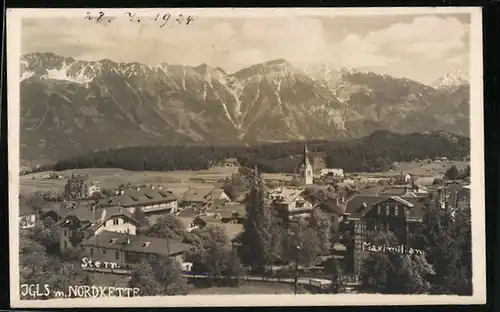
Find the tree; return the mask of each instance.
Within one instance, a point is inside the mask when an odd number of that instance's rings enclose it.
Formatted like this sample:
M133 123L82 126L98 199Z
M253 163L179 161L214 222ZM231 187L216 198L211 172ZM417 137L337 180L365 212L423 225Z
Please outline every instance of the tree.
M55 255L59 254L60 248L60 243L59 230L55 228L55 222L51 218L47 218L43 220L37 220L34 227L25 231L25 236L29 239L42 245L47 253Z
M445 173L445 175L446 179L451 180L456 180L459 178L460 174L460 173L456 166L454 165L452 165Z
M152 261L145 261L132 270L131 278L128 283L129 287L134 287L139 288L142 296L169 295L186 295L188 289L186 280L183 276L178 265L171 257L165 256L159 256L158 258Z
M149 226L151 224L141 208L136 208L133 213L132 216L134 219L141 223L141 225L145 226Z
M26 236L20 236L20 243L19 257L20 277L21 284L36 284L43 280L45 284L53 285L51 287L59 289L67 289L69 285L80 284L93 281L89 273L81 269L77 263L73 262L61 261L57 255L46 254L46 249L42 244Z
M176 239L182 241L186 236L186 231L182 222L175 216L170 214L166 214L157 219L151 227L146 231L145 235L148 236L166 238Z
M430 281L432 284L431 292L439 294L449 294L472 295L471 266L472 262L471 247L471 236L470 213L465 209L454 214L453 211L440 209L438 204L433 200L427 205L426 212L420 225L416 230L415 237L415 243L419 249L425 250L429 263L433 265L436 273Z
M325 213L318 209L313 209L310 216L309 223L310 226L315 232L318 244L318 252L320 255L331 254L331 223L329 217Z
M431 286L427 279L429 275L435 274L433 268L427 261L424 254L388 252L387 253L379 252L370 252L364 255L363 266L363 270L361 274L362 285L361 290L367 292L371 292L393 294L407 294L428 293ZM396 237L393 233L385 231L369 234L373 238L370 243L380 246L397 246L399 243Z
M322 187L313 186L311 187L307 187L304 192L304 195L315 204L321 203L331 199L336 199L335 190L332 186Z
M237 255L232 248L231 242L223 228L212 225L201 230L199 234L202 242L202 246L199 250L199 254L198 261L192 265L208 273L209 276L215 279L222 277L232 277L239 276L241 273L240 261Z
M241 237L243 246L242 251L242 255L245 262L251 265L255 270L263 270L266 264L268 264L271 258L269 248L271 240L271 235L268 230L271 224L271 215L270 210L266 202L266 192L260 174L255 170L252 179L252 184L250 192L247 199L246 213L247 217L244 223L244 230Z
M297 223L290 224L288 235L284 239L283 246L284 254L284 258L292 262L298 261L300 265L308 266L314 263L320 253L319 250L319 243L317 239L317 234L311 226L304 220L301 220Z

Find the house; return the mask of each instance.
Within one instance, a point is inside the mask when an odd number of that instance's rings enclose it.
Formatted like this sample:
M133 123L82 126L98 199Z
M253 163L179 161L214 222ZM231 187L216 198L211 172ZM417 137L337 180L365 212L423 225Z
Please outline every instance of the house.
M346 209L340 225L342 227L351 233L352 240L346 243L351 254L345 258L352 260L347 263L351 273L359 274L362 266L363 250L364 244L374 232L380 229L389 230L395 234L401 244L408 246L411 242L410 236L415 230L417 224L421 221L425 211L425 207L430 200L426 197L413 197L360 195L353 198L347 202Z
M37 213L31 206L26 203L22 201L20 201L19 206L19 217L18 221L20 229L25 229L32 228L35 226L37 218Z
M199 218L193 217L178 217L178 218L182 223L186 231L189 232L195 229L204 227L206 225L205 222L201 222Z
M170 191L164 190L160 187L151 186L153 187L139 188L131 188L119 191L113 196L99 200L98 205L101 207L107 207L120 206L128 209L130 213L134 213L136 209L140 208L146 216L153 214L176 213L178 209L178 198Z
M383 189L378 192L378 195L385 196L397 196L408 197L427 196L428 192L427 188L426 188L422 186L414 185L410 186L406 185L393 185L395 186L388 187Z
M88 198L92 197L95 194L100 192L100 187L98 181L88 181L88 175L76 175L72 174L68 180L64 188L64 194L66 198L76 200Z
M330 217L330 219L332 226L336 229L338 229L338 226L341 218L344 214L345 210L345 204L346 203L342 202L342 199L337 198L333 199L329 199L325 201L323 201L319 203L313 208L318 209L319 209L323 212Z
M325 177L330 176L336 178L343 178L344 176L344 170L342 169L335 169L325 168L327 169L322 169L320 172L320 177Z
M226 194L224 190L220 188L214 188L207 194L203 197L208 201L220 201L227 202L231 201L230 197Z
M128 233L132 235L136 234L137 228L141 226L140 222L134 219L128 209L120 206L116 206L101 208L89 205L80 205L73 210L66 216L55 224L59 228L60 234L60 246L61 250L66 250L72 248L78 247L83 240L92 236L96 235L105 230L120 233Z
M190 188L182 195L179 204L180 208L198 208L200 209L206 206L210 201L208 198L211 191L210 189Z
M201 214L198 210L196 210L193 208L185 208L187 209L183 209L176 214L177 217L188 218L193 217L193 218Z
M242 223L246 217L246 205L239 203L226 203L228 204L217 206L213 205L207 210L206 215L213 216L217 219L224 223Z
M135 265L148 260L153 260L160 256L169 256L176 260L181 265L185 264L184 259L184 254L192 248L192 246L173 239L160 238L143 236L104 230L93 236L86 238L82 241L81 245L88 253L92 261L111 262L117 264L119 268L129 269Z
M406 174L402 172L401 173L401 174L394 177L394 184L400 184L398 185L405 184L412 184L412 180L413 178L411 174L407 173Z
M301 216L308 215L313 208L311 201L305 198L303 189L285 188L281 187L273 190L269 193L269 199L274 207L279 210L279 213L287 220L293 217L297 216Z

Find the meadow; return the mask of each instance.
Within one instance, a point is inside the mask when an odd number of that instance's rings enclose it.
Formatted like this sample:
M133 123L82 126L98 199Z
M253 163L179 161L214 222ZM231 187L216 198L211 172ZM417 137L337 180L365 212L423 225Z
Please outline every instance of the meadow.
M143 185L159 185L172 191L177 194L183 194L189 187L196 188L212 188L215 181L229 177L238 170L236 167L225 167L223 168L212 168L208 170L192 171L172 171L168 172L148 171L132 171L120 169L100 168L79 169L62 171L57 173L65 178L59 179L43 179L47 172L43 172L26 175L20 177L20 193L27 194L42 191L63 192L66 181L72 174L79 175L87 175L90 181L99 181L101 188L115 188L122 184Z

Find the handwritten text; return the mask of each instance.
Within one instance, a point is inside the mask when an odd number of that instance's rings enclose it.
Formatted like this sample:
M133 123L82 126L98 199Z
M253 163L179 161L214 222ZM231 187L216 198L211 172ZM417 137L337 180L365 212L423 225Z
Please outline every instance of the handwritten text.
M148 20L152 21L158 24L159 27L162 28L166 26L170 23L174 23L188 25L195 20L193 16L186 16L182 14L179 14L175 16L167 12L165 13L158 13L151 16L137 16L137 14L132 12L127 12L122 16L126 19L131 22L138 23L144 22ZM96 13L86 12L84 19L98 23L110 23L116 18L121 17L112 15L108 16L102 11Z

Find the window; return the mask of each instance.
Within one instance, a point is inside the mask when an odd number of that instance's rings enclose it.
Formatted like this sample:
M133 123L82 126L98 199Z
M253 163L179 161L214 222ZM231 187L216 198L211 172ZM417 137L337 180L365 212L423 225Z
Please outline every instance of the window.
M102 254L106 254L106 249L102 249Z
M397 205L394 210L394 215L397 216L398 216L399 211L399 207Z
M120 259L120 252L119 251L115 251L115 259L118 260Z
M118 225L119 224L119 220L120 219L116 218L114 219L113 220L113 225Z
M390 207L388 204L386 207L386 215L389 216L390 212Z
M68 246L67 241L64 241L64 248L68 248Z
M68 234L68 232L65 228L64 232L64 236L67 236Z
M381 212L381 206L379 205L377 205L377 214L379 214L380 216Z
M93 256L94 252L93 248L90 248L90 255Z

